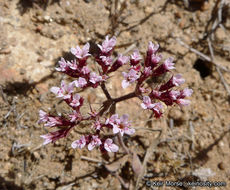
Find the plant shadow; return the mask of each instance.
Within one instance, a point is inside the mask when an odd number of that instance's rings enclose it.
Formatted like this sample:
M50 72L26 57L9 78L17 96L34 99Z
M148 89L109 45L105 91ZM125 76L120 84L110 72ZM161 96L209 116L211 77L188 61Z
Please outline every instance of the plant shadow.
M43 8L41 9L46 10L46 8L50 5L55 4L53 3L58 3L59 5L60 1L61 0L19 0L17 4L17 9L19 10L21 15L25 14L29 9L34 8Z

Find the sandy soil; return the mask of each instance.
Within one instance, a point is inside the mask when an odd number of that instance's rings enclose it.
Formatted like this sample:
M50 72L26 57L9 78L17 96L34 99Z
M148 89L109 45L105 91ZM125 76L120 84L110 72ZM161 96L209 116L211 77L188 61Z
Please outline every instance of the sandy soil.
M173 56L176 60L176 72L181 73L186 80L185 86L192 88L194 92L191 98L191 106L181 109L177 106L169 107L162 118L146 125L150 113L143 111L139 108L140 100L133 99L117 105L118 114L129 113L135 127L143 128L162 129L162 133L160 141L155 148L153 145L159 133L140 129L131 137L126 137L125 142L130 149L136 151L142 163L147 152L151 154L146 163L146 169L143 176L140 180L138 189L152 189L146 186L146 181L168 180L181 181L221 181L226 182L227 186L215 189L230 189L230 109L229 105L230 95L229 87L230 83L230 3L226 0L221 9L221 0L190 0L189 6L184 1L120 0L115 7L115 1L89 0L85 1L79 0L0 0L0 7L0 129L0 190L17 190L26 189L41 190L52 189L63 190L78 189L82 190L123 189L120 179L129 185L129 189L134 189L137 179L133 172L129 161L125 160L116 175L106 169L103 161L112 162L120 158L123 154L110 154L106 157L96 150L90 152L85 149L81 150L73 150L70 145L73 140L78 139L80 135L74 130L68 138L58 141L52 145L42 146L41 135L47 132L42 125L38 125L38 110L42 109L57 113L64 113L66 109L65 104L61 103L49 92L49 88L54 85L59 85L63 75L54 71L55 64L62 56L67 57L70 48L78 45L82 45L89 41L93 44L101 43L107 34L117 36L117 46L114 53L121 53L134 44L144 55L149 40L159 43L164 57ZM116 78L112 77L107 85L113 97L117 97L129 91L121 89L121 68ZM82 92L82 96L95 103L100 103L105 97L99 89L95 92L90 90ZM181 41L197 51L211 57L208 39L214 52L214 61L205 59L181 44ZM155 187L155 189L188 189L190 188L168 187ZM86 160L80 156L96 159L97 162ZM206 186L196 189L208 189ZM218 18L218 12L223 14Z

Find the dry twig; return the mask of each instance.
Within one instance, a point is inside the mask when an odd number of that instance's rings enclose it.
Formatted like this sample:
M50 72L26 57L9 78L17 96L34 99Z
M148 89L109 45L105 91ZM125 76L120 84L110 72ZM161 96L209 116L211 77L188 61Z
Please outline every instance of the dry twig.
M216 64L216 61L211 59L210 57L195 49L191 47L182 41L181 39L177 38L177 40L180 44L188 49L192 52L196 54L202 58L202 59L214 64L214 65L218 67L222 70L226 72L230 72L230 70L227 68L218 64L217 62Z
M219 67L216 67L216 69L217 71L221 81L225 88L227 92L229 97L230 97L230 90L229 86L226 82L221 72ZM210 38L208 38L208 43L209 49L211 56L211 57L212 62L215 58L214 57L214 53L211 42Z
M86 160L87 161L99 163L105 165L103 164L108 164L108 162L106 161L100 160L93 158L91 158L84 156L79 157L83 160Z
M152 155L155 150L157 146L160 143L161 131L159 135L156 139L153 139L149 147L146 152L144 160L142 164L142 169L141 173L138 177L136 182L135 189L138 190L138 188L139 184L142 179L143 178L146 167L146 165L148 161L152 156Z

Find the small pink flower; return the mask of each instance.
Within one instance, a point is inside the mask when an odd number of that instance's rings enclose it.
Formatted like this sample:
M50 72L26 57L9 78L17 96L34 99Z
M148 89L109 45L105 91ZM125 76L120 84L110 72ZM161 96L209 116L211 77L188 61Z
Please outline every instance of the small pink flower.
M60 61L58 61L59 66L60 67L55 69L58 71L60 71L65 72L69 67L68 61L67 63L63 57L62 57Z
M43 125L47 127L61 126L63 123L58 117L48 117L48 121Z
M113 140L109 138L105 140L104 145L105 150L107 150L109 152L116 152L120 149L119 148L116 144L113 144Z
M79 88L82 88L86 86L87 84L87 82L85 78L79 77L79 79L75 81L74 82L75 86Z
M152 68L150 67L144 67L144 70L138 80L139 85L140 84L149 77L152 73Z
M148 96L144 96L143 99L143 104L142 102L141 107L144 109L148 109L152 110L157 118L161 116L162 113L161 110L163 107L161 103L160 102L156 103L152 103L151 98Z
M63 80L61 83L61 87L60 88L58 87L53 87L49 90L58 96L56 97L63 97L63 99L69 99L71 97L71 93L74 91L74 87L73 83L66 84Z
M130 84L135 82L140 76L139 76L138 72L133 69L129 69L131 70L127 73L126 72L122 72L123 76L124 76L125 80L122 81L122 88L127 88Z
M44 140L43 145L45 145L51 142L55 142L57 140L61 138L63 138L67 136L71 128L71 127L66 129L62 129L54 132L51 132L45 135L41 135L40 138L41 136Z
M168 90L173 87L178 86L184 83L185 81L186 80L182 78L182 75L178 74L175 76L171 77L171 79L166 83L161 86L159 90L161 91Z
M148 53L152 55L152 54L156 53L159 48L159 44L154 45L150 40L148 47Z
M168 70L170 70L175 69L174 64L176 63L173 63L173 58L171 57L167 59L166 59L163 64L165 69Z
M44 139L43 145L44 145L48 144L52 142L52 135L48 134L44 135L39 136Z
M114 125L116 124L119 119L118 116L118 114L115 114L113 115L109 118L106 120L105 124L108 125L108 124L113 126Z
M76 59L72 61L71 62L67 61L69 65L72 70L77 70L78 69L78 65L77 64Z
M95 72L91 72L90 74L90 78L89 81L94 84L95 84L99 82L103 81L101 76L98 76Z
M151 75L152 73L152 68L150 67L145 67L144 70L143 74L147 77Z
M116 71L118 69L129 61L129 57L125 56L124 56L120 54L115 62L111 67L108 72L108 73Z
M47 127L62 126L66 126L70 125L70 122L64 118L63 117L59 117L53 116L48 114L42 110L40 110L39 113L40 118L38 122L39 123L43 122L45 123L44 126Z
M174 101L175 100L180 96L180 92L179 91L171 90L169 93L170 98Z
M38 123L45 122L49 121L48 120L48 114L42 110L39 110L39 115L40 119L39 119Z
M85 76L86 75L90 73L90 69L86 66L84 66L81 70L81 74L82 72Z
M130 126L130 122L128 121L129 115L127 114L123 114L120 119L120 123L121 123L125 126L127 127Z
M88 150L90 150L90 151L94 149L94 147L98 146L102 144L101 140L99 139L97 135L93 135L91 141L88 145Z
M177 99L176 102L179 106L188 106L190 104L190 100L184 99Z
M161 55L153 54L152 53L151 60L152 64L155 66L161 61L162 57Z
M152 109L154 107L154 103L153 105L149 96L144 96L143 99L143 103L141 103L141 107L144 109Z
M171 70L172 69L176 68L174 67L173 58L169 57L171 58L166 59L163 64L162 64L155 69L153 73L154 76L158 76L163 74Z
M184 98L185 97L190 97L192 95L193 91L192 89L186 88L180 92L180 96Z
M126 80L123 80L122 83L122 87L123 89L127 88L130 84L130 82Z
M163 109L163 105L159 102L158 103L154 103L153 106L153 108L151 109L154 113L156 118L159 118L162 114L161 110Z
M125 64L129 61L129 57L128 56L124 56L121 54L119 54L117 59L117 63L120 65L124 65Z
M193 90L188 88L185 89L179 92L179 94L176 100L174 101L180 106L188 106L190 104L190 100L184 99L186 97L192 96L191 95L193 92Z
M75 122L77 120L81 119L82 117L79 111L73 110L73 113L71 114L69 114L70 122Z
M137 65L140 61L142 59L140 54L138 50L135 50L131 56L130 63L131 61L131 65Z
M169 91L168 90L164 92L161 92L160 97L154 97L158 99L159 99L165 103L167 105L172 105L175 100L177 100L180 95L180 92L178 91L173 90Z
M75 48L71 48L71 53L77 57L79 59L84 59L88 57L89 55L90 57L89 50L90 46L88 42L82 49L78 46Z
M74 94L72 97L72 99L70 103L70 106L75 107L73 108L79 107L82 103L83 99L81 98L79 94Z
M101 59L104 64L108 66L112 64L113 62L113 61L112 57L108 56L100 56Z
M86 140L85 136L81 136L81 138L80 139L73 142L72 141L71 147L74 149L78 148L82 149L86 144Z
M150 97L155 99L159 99L160 95L161 97L161 92L157 90L152 90Z
M96 130L100 130L102 126L100 121L98 119L93 123L92 127L96 129Z
M103 41L102 45L98 45L98 46L102 52L102 53L106 53L106 54L110 52L112 50L113 50L114 47L116 43L116 37L112 37L110 40L108 36L106 36L106 38L104 42Z
M148 89L143 87L139 87L139 91L142 93L149 93L151 91Z
M140 54L138 50L134 50L133 54L131 55L131 59L135 61L138 61L142 59Z
M178 75L173 76L172 80L172 84L176 86L178 86L184 83L185 81L185 79L181 77L183 76L180 74L176 74Z
M123 136L125 134L131 135L135 133L135 129L131 128L129 128L130 124L130 122L128 120L128 116L129 115L125 114L119 119L117 119L115 124L113 124L113 133L115 134L119 133Z

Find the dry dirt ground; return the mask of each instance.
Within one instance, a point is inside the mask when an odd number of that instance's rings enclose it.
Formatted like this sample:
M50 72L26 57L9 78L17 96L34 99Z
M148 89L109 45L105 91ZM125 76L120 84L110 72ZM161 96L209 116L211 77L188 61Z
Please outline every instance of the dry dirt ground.
M140 102L135 99L119 104L117 108L119 114L129 113L137 132L131 137L125 137L126 145L137 152L139 158L142 163L148 151L149 156L144 174L139 180L138 189L152 189L146 185L146 181L168 180L181 181L194 181L198 180L219 181L226 182L227 186L211 189L230 189L230 94L229 86L230 82L230 4L228 0L173 0L129 0L125 1L79 0L0 0L0 6L0 134L0 190L15 190L28 189L39 190L54 189L63 190L78 189L83 190L98 189L124 189L121 182L128 185L130 189L134 189L138 179L133 172L130 162L124 161L116 173L109 172L105 167L105 161L110 163L122 157L122 153L110 154L106 157L96 150L90 152L85 149L81 150L73 150L70 146L71 142L79 137L78 131L72 131L71 135L53 144L42 146L40 135L47 133L43 126L38 124L38 110L42 109L57 113L64 113L66 107L49 92L49 88L54 85L58 86L63 75L54 71L55 64L62 56L67 57L70 48L77 45L81 46L89 41L93 44L101 43L106 35L117 35L117 46L114 53L121 53L134 44L144 55L149 40L160 44L164 57L173 56L176 60L176 72L182 73L186 81L185 85L193 89L190 106L182 109L176 106L168 108L162 118L147 123L150 113L143 111L139 108ZM112 77L107 85L113 97L118 96L128 92L121 89L120 69L116 78ZM88 90L81 94L96 107L105 98L101 90L92 91ZM162 134L159 142L154 146L158 133L149 129L162 129ZM153 189L190 189L183 187L168 187L162 186ZM210 189L206 187L200 187L196 189ZM91 161L85 157L94 159Z

